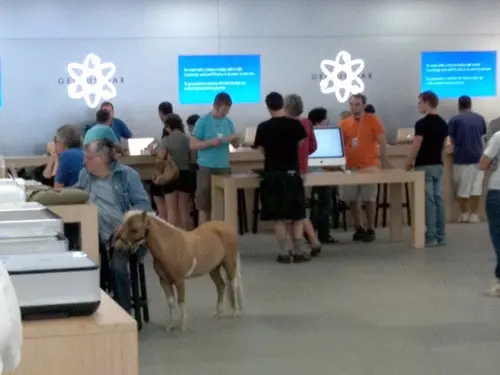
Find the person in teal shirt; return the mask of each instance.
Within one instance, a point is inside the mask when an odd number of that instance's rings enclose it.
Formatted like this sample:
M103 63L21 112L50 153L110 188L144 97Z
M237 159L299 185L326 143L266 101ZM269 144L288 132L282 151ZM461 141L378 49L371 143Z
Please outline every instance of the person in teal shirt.
M123 149L118 138L109 124L110 118L110 113L102 109L97 112L96 117L96 125L92 126L86 133L84 139L83 145L84 147L93 141L107 139L115 145L115 150L119 153L123 153Z
M230 174L230 157L229 144L233 144L234 147L238 147L240 143L239 137L235 132L235 128L233 123L227 116L232 105L232 100L229 94L223 92L216 95L213 106L213 110L209 113L199 118L194 127L190 141L191 149L197 151L197 161L199 168L197 174L197 187L195 197L195 202L200 214L199 222L202 223L210 220L211 208L211 175Z

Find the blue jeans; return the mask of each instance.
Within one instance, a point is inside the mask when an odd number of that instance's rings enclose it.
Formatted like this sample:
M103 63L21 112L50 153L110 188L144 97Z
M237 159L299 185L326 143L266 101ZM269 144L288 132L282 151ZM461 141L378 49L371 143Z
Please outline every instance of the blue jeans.
M495 273L496 278L500 280L500 190L488 190L485 203L490 235L491 239L497 258L497 263Z
M426 233L426 242L432 242L436 241L441 242L445 240L446 233L445 232L445 212L444 201L442 195L442 181L443 165L426 165L416 167L415 170L421 171L425 171L425 211Z
M131 310L131 281L129 275L129 256L122 253L120 251L114 250L110 262L110 269L113 275L113 288L114 298L119 305L129 314ZM140 262L142 262L146 254L147 250L145 247L141 247L138 251L138 257Z

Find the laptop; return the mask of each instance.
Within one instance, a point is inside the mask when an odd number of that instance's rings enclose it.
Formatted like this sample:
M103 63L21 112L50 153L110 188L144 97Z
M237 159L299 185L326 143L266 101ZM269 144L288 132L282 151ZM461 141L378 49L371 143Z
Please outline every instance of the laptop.
M245 130L243 145L248 147L252 147L254 144L257 128L258 127L247 127Z
M134 156L142 155L144 150L153 142L156 140L152 137L147 137L149 138L131 138L127 140L127 146L129 153L129 155Z
M410 143L413 141L414 135L414 128L400 128L397 130L396 143L399 144Z

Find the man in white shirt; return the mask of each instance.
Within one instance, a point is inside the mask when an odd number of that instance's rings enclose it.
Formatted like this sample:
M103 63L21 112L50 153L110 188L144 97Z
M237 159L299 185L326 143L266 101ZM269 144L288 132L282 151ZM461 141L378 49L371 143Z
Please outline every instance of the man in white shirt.
M497 260L495 271L496 282L485 292L489 296L500 297L500 170L498 167L498 160L500 156L500 132L496 132L490 139L481 159L479 163L479 168L483 171L489 170L491 174L488 181L488 189L486 197L485 205L489 228L490 237L495 251Z

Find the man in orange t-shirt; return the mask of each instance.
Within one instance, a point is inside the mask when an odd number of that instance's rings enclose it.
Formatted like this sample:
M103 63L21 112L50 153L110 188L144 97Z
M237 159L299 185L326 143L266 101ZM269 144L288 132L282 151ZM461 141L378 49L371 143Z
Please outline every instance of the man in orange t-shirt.
M377 172L380 162L384 168L389 167L386 152L386 140L384 127L376 115L365 113L366 98L363 94L352 95L349 102L352 115L340 122L343 137L347 168L353 171ZM375 240L374 222L377 186L373 185L361 185L343 186L341 190L341 199L349 204L355 227L355 232L353 236L353 241L371 242ZM366 211L366 230L361 223L359 200L362 201Z

